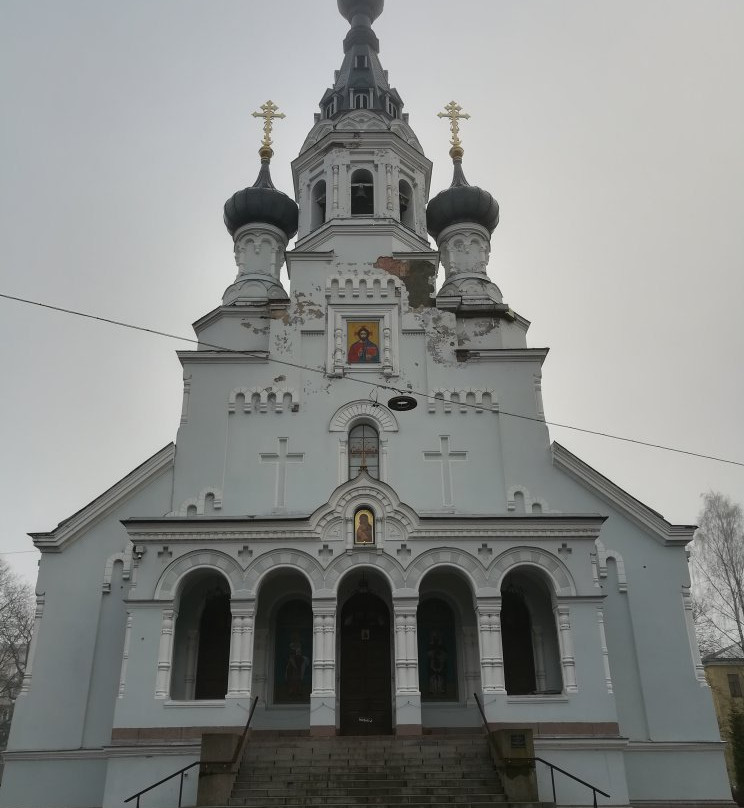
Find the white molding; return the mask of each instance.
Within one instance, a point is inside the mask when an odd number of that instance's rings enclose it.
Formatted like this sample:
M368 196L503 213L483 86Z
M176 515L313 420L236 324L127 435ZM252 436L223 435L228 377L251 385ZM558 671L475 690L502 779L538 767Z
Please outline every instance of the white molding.
M78 538L85 531L89 529L158 476L172 468L175 456L175 446L172 442L150 458L82 509L59 525L50 533L34 533L30 534L36 547L43 552L60 551L65 545Z
M374 294L368 299L345 303L329 302L327 308L328 336L326 358L326 371L330 377L352 376L358 374L369 375L382 375L386 378L397 377L400 373L400 351L399 346L400 324L400 288L392 284L397 293L388 300ZM347 360L347 340L348 321L364 321L379 320L379 362L367 364L350 364Z
M285 412L284 397L288 395L290 399L290 404L286 412L297 412L300 407L300 394L295 388L284 384L278 385L274 388L272 382L264 385L258 383L251 386L242 386L234 388L230 393L228 400L228 413L242 412L248 414L256 412L261 413L274 412L278 414ZM238 395L243 395L243 406L238 408L237 401ZM255 394L259 399L257 406L253 407L253 398Z
M367 399L362 399L346 403L338 408L331 419L328 428L330 432L347 432L354 424L355 420L367 418L378 427L378 432L399 432L399 426L397 420L391 411L384 406Z
M123 552L112 554L107 560L105 565L102 586L103 593L110 593L114 566L115 562L119 561L123 564L122 575L122 580L130 580L132 569L132 546L130 542Z
M502 348L478 348L473 350L467 349L467 363L482 362L505 362L509 363L518 362L538 362L542 366L548 354L549 349L534 349L526 348L522 349Z
M436 413L439 408L446 414L451 413L453 409L458 409L461 414L490 412L498 413L499 407L497 395L493 388L448 388L440 387L429 391L427 410L430 414ZM473 396L473 401L468 403L468 396ZM489 403L484 402L485 397L489 397Z
M225 351L213 350L177 351L177 356L184 367L188 364L207 364L211 365L222 364L267 364L269 360L269 350L257 350L249 352L239 352L225 348ZM230 312L242 318L246 318L245 312Z
M576 597L578 590L571 573L565 565L558 557L547 551L537 547L512 547L496 557L488 566L488 577L492 584L500 590L505 576L514 569L520 567L537 567L545 574L552 583L554 592L557 597Z
M674 741L629 741L627 745L627 750L631 752L646 752L650 753L659 752L683 752L718 751L724 749L727 744L723 741L711 741L707 742L701 741L696 742Z
M630 520L645 530L663 545L684 547L692 540L696 526L671 524L660 515L625 491L559 444L554 441L551 446L553 465L578 481L619 511Z
M178 508L165 515L169 517L179 517L184 518L188 517L188 511L190 507L196 508L196 515L201 516L205 515L206 505L206 498L211 495L213 499L213 507L215 511L221 510L223 495L221 489L215 486L207 486L196 496L184 500Z

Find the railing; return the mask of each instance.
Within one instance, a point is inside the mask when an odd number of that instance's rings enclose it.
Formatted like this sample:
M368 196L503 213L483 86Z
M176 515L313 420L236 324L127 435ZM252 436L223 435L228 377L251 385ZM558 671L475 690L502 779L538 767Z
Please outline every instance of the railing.
M136 808L140 808L140 800L141 796L180 775L178 808L182 807L182 800L183 784L185 773L194 767L202 765L202 761L198 760L188 765L140 791L123 801L128 803L136 799ZM249 712L248 718L240 739L233 754L232 759L228 761L210 761L207 765L214 766L228 766L233 767L241 757L244 750L251 721L259 698L255 697Z
M538 757L502 758L501 754L490 732L483 707L476 693L473 693L474 697L482 718L483 723L486 730L491 748L496 760L503 762L502 769L507 765L530 763L534 765L537 760L550 768L553 803L557 805L555 778L555 770L578 783L592 790L593 796L593 808L597 808L597 793L609 798L609 794L556 765L542 758Z
M200 765L201 761L196 761L179 770L144 789L127 799L123 801L127 803L136 798L136 808L140 808L140 797L144 794L152 790L166 782L180 775L179 793L178 808L181 808L182 800L183 782L185 773L192 768Z

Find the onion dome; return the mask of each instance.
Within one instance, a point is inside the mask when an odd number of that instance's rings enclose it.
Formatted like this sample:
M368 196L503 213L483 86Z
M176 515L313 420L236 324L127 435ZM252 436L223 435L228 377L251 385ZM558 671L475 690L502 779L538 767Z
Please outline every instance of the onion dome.
M451 186L438 194L429 202L426 211L427 229L430 235L436 240L441 232L451 225L463 223L476 223L487 229L490 235L495 229L499 220L499 205L490 193L476 186L472 186L467 182L462 169L462 149L454 146L450 152L454 165L454 174Z
M282 230L289 241L298 231L298 204L282 192L276 189L271 180L269 165L273 151L268 147L262 147L259 153L261 157L261 167L256 181L254 185L237 192L224 204L224 222L231 236L234 236L238 229L248 224L270 224Z

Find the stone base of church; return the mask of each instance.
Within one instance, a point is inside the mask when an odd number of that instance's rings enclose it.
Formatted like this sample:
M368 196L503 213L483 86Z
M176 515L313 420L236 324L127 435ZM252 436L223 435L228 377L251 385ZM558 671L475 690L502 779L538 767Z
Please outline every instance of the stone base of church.
M420 724L401 724L395 727L395 734L399 737L413 737L422 735L422 728Z
M333 737L337 734L337 730L335 726L319 725L311 725L310 730L310 735L313 737Z

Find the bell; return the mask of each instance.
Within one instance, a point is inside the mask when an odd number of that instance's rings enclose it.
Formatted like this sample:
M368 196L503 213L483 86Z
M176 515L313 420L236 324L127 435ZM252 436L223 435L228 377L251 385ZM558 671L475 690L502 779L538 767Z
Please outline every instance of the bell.
M366 198L366 193L365 186L360 183L356 185L355 198Z

